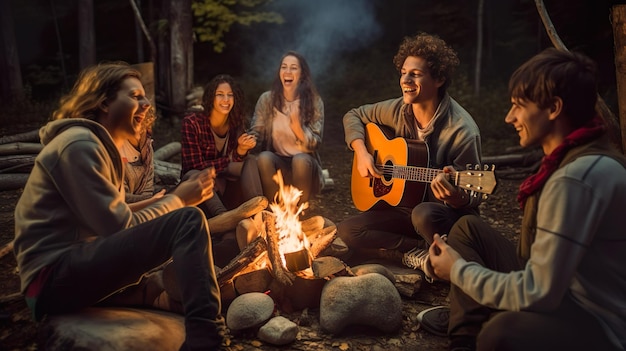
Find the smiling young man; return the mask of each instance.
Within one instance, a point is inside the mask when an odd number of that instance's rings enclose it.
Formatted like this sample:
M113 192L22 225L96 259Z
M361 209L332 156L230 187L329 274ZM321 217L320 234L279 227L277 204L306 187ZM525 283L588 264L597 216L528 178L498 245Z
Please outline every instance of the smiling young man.
M355 163L360 177L381 177L381 169L376 166L373 157L367 150L365 125L371 122L390 129L395 137L404 138L407 142L420 141L428 145L427 165L408 165L442 169L447 166L462 170L469 164L480 164L481 149L479 129L470 114L446 92L459 61L456 52L438 36L423 33L403 40L393 60L399 73L399 83L402 93L401 97L358 107L347 112L343 119L346 143L354 152ZM425 272L428 279L435 278L429 268L427 247L432 241L433 233L447 232L461 215L475 213L481 198L472 196L449 183L442 174L436 177L427 188L424 199L413 193L403 195L414 199L418 206L377 206L338 223L338 234L351 250L355 259L389 258Z
M186 337L181 350L217 350L222 343L224 324L207 223L203 214L195 205L211 197L215 173L213 169L200 172L155 202L134 213L125 201L123 179L124 166L119 151L125 141L140 131L150 105L140 81L140 73L123 63L108 63L90 67L82 72L72 90L61 102L51 121L41 129L40 134L44 148L40 152L15 210L15 232L14 249L20 274L22 292L37 321L47 314L70 313L95 304L142 305L184 312ZM170 259L175 278L169 291L145 277L146 272L162 265ZM167 292L177 292L174 297Z
M595 111L597 97L595 64L584 55L553 49L547 49L529 60L514 72L509 83L512 106L504 120L517 130L522 147L541 146L545 154L540 169L521 183L518 199L524 211L521 234L517 248L477 216L465 216L456 223L444 241L437 234L430 250L432 265L437 276L451 281L449 334L451 350L623 350L626 346L626 236L626 217L623 212L626 207L626 159L610 143L605 124Z

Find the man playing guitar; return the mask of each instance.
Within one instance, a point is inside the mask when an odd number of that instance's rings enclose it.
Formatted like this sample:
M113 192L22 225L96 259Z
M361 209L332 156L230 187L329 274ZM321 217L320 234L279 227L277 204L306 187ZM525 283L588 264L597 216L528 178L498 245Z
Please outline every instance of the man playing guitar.
M427 247L432 243L434 233L445 234L462 215L476 212L482 198L460 188L449 180L449 173L464 169L469 165L480 165L481 157L480 133L478 127L469 113L450 97L446 90L450 83L452 74L459 64L456 52L438 36L422 33L415 36L405 38L393 60L400 74L401 97L358 107L347 112L343 118L346 144L354 151L353 178L353 187L353 197L356 207L365 211L337 224L338 235L350 249L350 256L343 258L352 264L373 258L386 258L401 262L410 267L424 271L428 281L436 278L430 269ZM371 128L365 128L370 122L384 129L391 129L393 135L389 136L406 142L407 146L421 144L421 155L410 157L410 151L402 150L391 151L385 156L397 163L407 162L406 166L417 166L411 160L422 160L423 166L439 170L422 192L408 186L403 188L402 199L395 201L378 201L369 208L365 205L360 205L355 182L364 181L374 193L391 179L385 175L390 163L377 162L381 157L379 150L368 144Z

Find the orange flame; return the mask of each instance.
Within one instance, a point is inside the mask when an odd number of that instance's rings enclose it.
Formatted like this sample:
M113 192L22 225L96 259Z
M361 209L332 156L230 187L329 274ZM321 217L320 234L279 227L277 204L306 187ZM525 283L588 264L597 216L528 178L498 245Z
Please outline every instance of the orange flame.
M278 240L279 250L283 264L285 266L285 259L284 254L299 251L303 249L309 250L310 245L308 240L301 228L301 223L298 218L303 211L309 207L308 202L298 205L298 202L302 194L302 191L290 185L285 185L281 172L279 169L272 179L278 183L279 189L274 198L274 202L269 205L276 218L276 229L278 236Z

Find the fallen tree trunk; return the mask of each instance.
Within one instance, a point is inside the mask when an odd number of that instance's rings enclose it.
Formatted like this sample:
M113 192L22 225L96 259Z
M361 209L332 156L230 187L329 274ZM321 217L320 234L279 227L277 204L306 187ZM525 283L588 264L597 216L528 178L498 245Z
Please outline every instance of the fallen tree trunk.
M39 135L39 129L31 131L17 134L13 135L4 136L0 137L0 144L6 144L16 142L40 142Z
M506 166L521 166L523 167L532 165L540 161L543 157L543 150L535 150L529 152L523 153L507 154L503 155L487 156L483 156L482 159L483 164L488 165L495 165L496 168Z
M38 143L14 142L13 143L3 144L0 145L0 155L10 155L31 154L38 154L42 150L43 146L42 144Z
M176 163L154 159L154 167L155 177L157 177L161 184L168 185L174 185L178 183L180 179L181 165Z
M164 146L154 151L154 159L156 160L167 161L173 157L181 152L182 147L180 142L170 142Z
M36 155L29 154L31 155L16 155L0 156L0 173L6 173L10 172L15 173L29 173L33 166L35 161Z
M11 190L18 189L24 187L28 178L29 174L27 173L9 173L5 174L0 174L0 191L7 190Z

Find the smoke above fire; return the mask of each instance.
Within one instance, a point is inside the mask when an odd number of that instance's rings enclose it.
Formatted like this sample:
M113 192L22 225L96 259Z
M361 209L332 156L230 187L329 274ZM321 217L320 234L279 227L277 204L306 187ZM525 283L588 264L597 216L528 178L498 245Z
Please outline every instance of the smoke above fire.
M379 37L382 30L375 16L375 6L368 0L350 1L325 0L279 0L271 2L266 10L280 13L286 22L275 26L265 35L252 44L252 53L249 57L250 61L247 66L255 76L265 81L271 81L278 67L280 58L286 51L293 50L299 52L306 58L314 77L332 73L332 68L339 55L365 47Z

